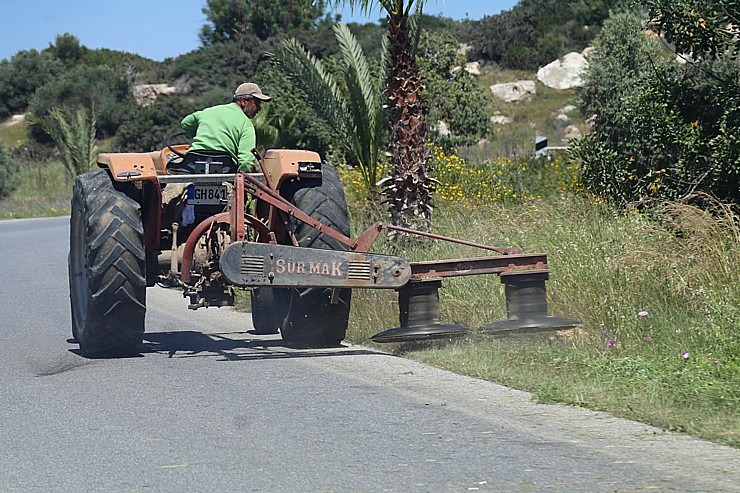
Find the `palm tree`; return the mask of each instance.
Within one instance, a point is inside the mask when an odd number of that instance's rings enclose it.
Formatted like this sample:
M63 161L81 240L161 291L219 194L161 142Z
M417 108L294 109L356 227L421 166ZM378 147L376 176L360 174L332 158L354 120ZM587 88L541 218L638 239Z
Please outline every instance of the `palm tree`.
M328 6L349 5L351 9L359 8L363 13L368 13L379 4L387 14L389 50L389 64L386 82L388 117L388 127L390 135L391 176L381 182L382 190L388 201L392 224L413 229L428 230L431 225L432 213L431 195L434 190L435 181L430 176L426 121L427 104L423 94L423 85L413 48L415 31L410 11L416 2L416 12L420 14L425 0L329 0Z
M35 119L34 123L39 125L53 140L60 154L63 163L69 177L73 179L78 175L88 171L96 164L97 158L96 135L96 121L94 108L79 108L74 113L63 107L56 107L51 109L48 116Z
M372 77L365 55L356 39L345 25L335 25L334 30L340 49L345 91L340 90L340 85L317 58L310 53L295 39L285 40L278 54L267 54L272 60L305 94L307 102L330 127L343 147L343 151L360 170L367 190L372 194L376 188L383 135L384 115L380 97L382 88L377 80Z

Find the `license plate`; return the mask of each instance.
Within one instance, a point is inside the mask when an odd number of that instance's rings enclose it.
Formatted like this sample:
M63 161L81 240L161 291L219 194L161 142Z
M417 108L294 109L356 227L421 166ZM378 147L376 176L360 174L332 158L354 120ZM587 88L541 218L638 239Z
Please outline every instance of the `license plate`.
M190 185L188 193L188 203L194 205L217 205L225 203L227 196L227 187L220 185Z

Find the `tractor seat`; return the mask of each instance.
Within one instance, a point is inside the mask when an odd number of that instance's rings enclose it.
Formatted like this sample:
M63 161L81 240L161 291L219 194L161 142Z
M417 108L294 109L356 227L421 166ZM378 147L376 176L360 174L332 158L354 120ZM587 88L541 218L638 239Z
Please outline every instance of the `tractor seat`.
M236 173L237 167L230 155L222 151L200 150L191 150L186 153L184 158L179 161L172 161L168 163L166 168L167 174L219 174Z

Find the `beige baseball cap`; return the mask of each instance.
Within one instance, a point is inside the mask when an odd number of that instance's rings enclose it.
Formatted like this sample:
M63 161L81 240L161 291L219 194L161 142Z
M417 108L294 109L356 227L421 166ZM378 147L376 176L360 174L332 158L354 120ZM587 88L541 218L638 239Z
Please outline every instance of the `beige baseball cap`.
M254 83L242 83L236 88L234 95L235 97L240 96L250 96L254 97L263 101L271 101L272 98L269 96L264 94L258 85Z

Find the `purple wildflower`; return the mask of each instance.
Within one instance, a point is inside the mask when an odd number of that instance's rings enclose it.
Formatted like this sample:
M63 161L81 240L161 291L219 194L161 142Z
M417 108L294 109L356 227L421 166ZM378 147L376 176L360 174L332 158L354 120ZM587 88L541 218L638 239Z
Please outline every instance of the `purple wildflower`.
M617 341L615 340L609 340L608 343L608 347L616 347L617 345Z
M644 337L642 338L643 342L650 342L651 340L651 338L649 337Z
M683 350L681 353L682 358L685 359L689 359L690 355L689 351L687 350Z

